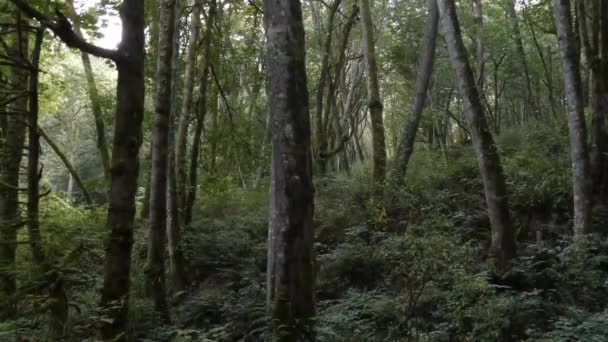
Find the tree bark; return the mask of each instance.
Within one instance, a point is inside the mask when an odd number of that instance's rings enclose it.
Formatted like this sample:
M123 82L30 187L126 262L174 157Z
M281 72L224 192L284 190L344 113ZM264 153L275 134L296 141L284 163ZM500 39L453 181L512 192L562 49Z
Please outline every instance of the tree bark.
M28 100L26 96L20 96L7 106L7 112L3 122L5 126L4 135L4 142L0 147L0 242L0 292L0 321L17 318L17 310L15 294L17 287L15 261L17 242L17 229L22 225L19 210L20 168L24 144L26 127L20 117L26 115L28 107ZM16 35L10 46L10 53L13 57L24 60L28 54L28 33L21 28L27 24L17 12L16 16ZM29 72L17 66L12 66L10 72L10 79L16 86L16 91L27 92Z
M574 213L573 223L575 235L580 236L591 232L591 189L586 126L584 114L584 105L580 72L579 56L575 41L575 35L572 29L571 9L569 0L554 0L554 14L558 37L559 52L562 72L564 77L564 86L568 112L568 120L571 152Z
M375 49L375 43L370 6L368 0L359 0L360 13L361 19L361 28L364 54L366 62L368 107L370 115L372 135L373 161L373 178L376 184L383 184L386 176L386 157L385 134L383 119L383 107L380 95L377 67Z
M465 116L479 164L480 172L482 177L490 222L492 229L492 238L490 254L499 270L504 270L508 268L510 261L515 256L515 237L509 212L505 181L502 168L493 138L489 130L480 98L469 62L462 38L459 23L457 18L455 5L453 0L438 0L438 6L440 10L442 23L450 60L455 73L455 79L463 103Z
M310 129L306 74L304 29L300 1L288 0L267 0L264 7L269 71L269 107L272 124L272 149L267 281L267 304L274 322L274 341L301 341L309 332L309 323L315 312L314 295L315 274L314 257L312 160L310 150Z
M191 18L190 36L188 42L188 46L186 54L186 61L184 73L184 86L176 140L176 165L178 206L180 222L185 222L184 212L187 196L187 142L188 128L191 116L194 72L201 24L200 20L201 6L200 0L193 0L193 4Z
M155 308L163 320L169 321L169 314L166 297L165 284L164 257L167 205L167 180L169 127L171 118L172 96L172 62L174 46L176 0L163 0L160 4L159 32L157 66L154 123L153 127L151 183L150 192L150 219L148 241L147 260L145 268L147 294L153 299Z
M105 182L109 185L110 179L110 155L109 155L102 110L99 100L98 90L96 85L94 73L93 73L89 55L85 51L80 53L87 84L87 89L95 122L97 138L97 147L99 151L103 169ZM67 0L66 2L68 13L72 21L75 34L82 39L82 34L80 26L80 21L74 8L73 0Z
M395 165L393 179L398 183L402 182L405 176L409 160L413 152L416 134L421 117L425 106L427 94L433 69L434 62L439 19L439 13L436 0L428 0L428 13L427 22L422 45L422 49L419 62L419 70L416 82L416 95L412 107L410 115L406 121L401 138L397 154L397 160Z

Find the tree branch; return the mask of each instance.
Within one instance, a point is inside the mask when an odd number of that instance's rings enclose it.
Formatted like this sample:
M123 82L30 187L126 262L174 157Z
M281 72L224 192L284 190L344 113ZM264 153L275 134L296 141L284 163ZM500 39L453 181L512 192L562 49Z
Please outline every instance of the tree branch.
M40 136L44 138L48 144L62 161L74 179L77 184L81 189L86 200L87 204L91 205L92 203L90 196L76 170L72 165L69 160L50 137L46 133L41 127L38 127L38 132Z
M105 58L118 62L121 56L117 50L112 50L103 48L90 43L77 35L72 28L71 24L63 14L57 10L56 11L58 18L54 21L28 4L25 0L9 0L26 15L31 18L35 19L52 30L55 35L59 37L68 47L75 48L81 51L98 57Z

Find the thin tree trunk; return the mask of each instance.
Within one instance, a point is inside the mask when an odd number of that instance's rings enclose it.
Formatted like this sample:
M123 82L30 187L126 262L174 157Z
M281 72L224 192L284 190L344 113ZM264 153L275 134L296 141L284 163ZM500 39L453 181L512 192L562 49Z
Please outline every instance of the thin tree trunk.
M527 95L526 96L526 108L535 111L536 109L533 102L533 97L530 74L529 68L524 48L522 36L515 6L517 0L507 0L507 11L508 11L511 23L511 28L514 38L518 56L524 73L524 79L525 77Z
M179 28L179 20L175 20L175 25L174 46L172 60L172 70L171 119L169 123L168 149L167 194L167 225L166 230L169 261L169 274L170 284L169 291L174 294L184 290L187 285L187 280L185 268L185 263L180 245L180 231L177 192L176 169L175 142L175 134L177 119L177 78L179 63L179 43L180 39ZM180 11L179 0L175 8L177 18Z
M105 131L105 126L94 74L92 70L91 62L88 54L84 52L81 52L81 58L87 83L87 90L92 111L94 116L97 138L97 147L99 151L104 174L104 178L109 187L110 177L110 158ZM74 32L80 37L82 38L82 34L80 26L80 21L74 8L73 0L67 0L66 2L68 14L72 20Z
M61 341L66 337L68 317L68 303L62 279L58 272L54 270L45 253L40 230L39 213L39 204L40 200L39 181L42 175L42 171L39 167L40 151L40 138L38 128L38 103L39 63L44 31L44 26L37 31L32 58L29 82L29 91L30 95L29 102L28 129L28 157L27 178L28 182L27 201L27 225L32 255L42 274L48 287L50 304L49 333L50 340Z
M599 19L600 32L599 51L601 58L601 69L603 76L608 75L608 2L602 0L599 5L600 18ZM604 155L605 158L601 172L601 184L600 182L601 189L599 195L600 199L604 202L608 201L608 157ZM604 78L603 81L604 90L603 101L604 110L608 112L608 80ZM604 132L606 132L605 122L606 118L604 118ZM604 142L608 145L608 141ZM605 149L608 149L607 145Z
M160 4L160 18L159 23L160 27L158 44L155 107L152 143L152 159L150 201L150 220L148 241L147 260L145 268L147 294L153 299L155 308L163 320L168 321L169 315L165 287L164 254L167 206L167 198L168 136L171 118L172 96L172 62L174 46L176 0L163 0Z
M483 36L484 25L483 16L483 11L482 0L473 0L473 11L474 19L476 27L475 31L475 35L476 67L476 72L478 91L482 100L485 94L485 56Z
M193 139L191 160L190 165L190 177L185 206L184 211L184 225L190 224L192 220L192 213L197 191L199 158L201 146L201 141L207 110L207 92L211 53L211 39L213 30L214 20L216 12L216 0L211 0L209 11L206 22L205 39L203 46L204 55L201 67L202 74L200 79L199 92L199 99L196 122L195 131Z
M386 176L386 157L385 134L383 119L383 106L380 96L375 47L375 43L370 5L368 0L359 0L363 46L366 63L368 107L371 120L372 136L373 158L373 177L376 184L383 184Z
M493 138L488 127L480 97L474 79L462 38L453 0L438 0L439 7L450 60L455 73L456 81L463 104L465 115L477 157L484 186L489 218L492 229L492 238L490 254L494 259L496 265L499 270L504 270L508 268L510 261L515 256L515 238L509 211L505 181L502 168Z
M406 122L399 144L393 177L396 182L401 182L405 176L409 160L413 152L416 134L426 101L426 97L429 86L432 73L435 55L437 32L438 34L439 13L436 0L428 0L428 14L426 27L422 45L422 49L419 62L419 70L416 82L416 96L414 100L410 114Z
M329 63L332 44L334 20L340 4L342 0L334 0L329 9L326 31L326 36L322 46L321 55L322 56L321 60L320 75L316 95L316 104L315 108L316 112L316 121L315 125L316 131L316 140L318 144L318 154L324 153L327 149L327 139L325 133L325 120L329 121L329 117L323 118L323 110L324 112L323 100L325 96L325 88L328 81L329 74ZM316 156L314 157L317 162L317 167L319 174L323 175L326 171L327 163L327 159ZM328 94L328 102L331 95L333 94Z
M41 127L38 127L38 133L47 143L64 164L66 168L69 172L71 179L76 183L83 193L83 195L87 204L91 205L92 203L90 196L85 186L77 171L71 163L65 154L60 150L58 145L51 139Z
M310 125L306 74L304 29L300 1L289 0L265 1L264 9L269 67L269 106L272 123L272 151L268 256L267 281L267 304L274 322L274 341L303 341L311 331L308 325L315 312L314 295L315 274L314 257L312 160L310 150Z
M190 22L191 22L190 33L186 55L186 61L184 73L184 88L182 96L182 101L176 138L176 166L177 184L178 206L180 222L185 222L184 211L187 198L187 152L188 128L191 116L194 72L201 24L200 19L201 7L202 5L200 0L193 0L193 5Z
M17 229L22 225L19 210L19 191L20 179L19 175L25 136L25 126L20 118L26 115L28 106L27 97L21 96L8 105L5 119L4 142L0 147L0 242L0 292L0 321L17 318L17 299L15 295L17 287L15 261L17 242ZM28 53L28 42L27 31L21 30L26 23L17 12L16 16L16 35L10 46L10 53L13 57L24 60ZM28 77L30 73L14 65L10 71L10 81L16 85L16 91L27 92Z
M567 104L572 166L572 173L574 212L573 222L575 235L580 236L591 232L591 189L586 127L584 113L584 105L580 73L579 56L575 41L575 35L572 29L571 9L569 0L554 0L554 7L555 24L557 29L562 72L564 76L564 86Z
M585 45L583 50L587 57L592 76L592 87L591 102L592 112L590 162L594 198L603 201L602 194L605 180L604 169L606 168L608 161L605 156L608 154L608 137L606 133L605 118L608 111L608 91L604 72L604 60L608 58L604 52L604 56L599 55L605 47L603 46L608 40L600 38L608 33L608 28L604 28L608 23L602 23L602 6L607 7L598 1L589 1L593 6L590 11L592 18L592 28L591 43L586 29L582 24L580 28L581 39ZM585 7L583 1L579 6L579 12L586 13Z

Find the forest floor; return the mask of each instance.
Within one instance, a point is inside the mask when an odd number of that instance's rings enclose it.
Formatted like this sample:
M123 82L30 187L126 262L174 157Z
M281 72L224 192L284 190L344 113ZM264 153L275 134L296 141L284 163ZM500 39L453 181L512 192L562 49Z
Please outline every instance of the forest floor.
M315 217L317 265L317 294L316 341L608 341L608 244L604 238L572 242L570 235L570 182L567 140L562 128L505 131L497 138L508 182L510 206L518 234L518 254L509 273L500 276L494 273L487 260L490 231L476 162L470 146L454 146L445 151L419 147L410 163L406 186L393 190L390 198L377 198L372 194L369 168L364 162L353 166L349 173L316 179ZM192 288L173 297L172 325L162 325L154 315L150 301L145 299L142 272L145 259L145 229L137 229L133 258L131 314L132 328L137 341L269 341L265 307L265 282L268 192L264 185L245 191L235 186L235 181L227 177L204 181L195 222L184 231L184 248ZM76 342L89 340L97 317L95 312L103 254L103 211L74 213L58 218L57 211L69 211L62 204L55 204L53 217L46 217L46 225L62 227L52 241L62 241L63 251L68 241L77 259L58 252L72 273L65 272L74 309L73 321ZM593 213L596 229L605 235L608 210L598 205ZM30 321L18 323L35 331L38 327ZM36 307L32 298L31 313L35 317Z

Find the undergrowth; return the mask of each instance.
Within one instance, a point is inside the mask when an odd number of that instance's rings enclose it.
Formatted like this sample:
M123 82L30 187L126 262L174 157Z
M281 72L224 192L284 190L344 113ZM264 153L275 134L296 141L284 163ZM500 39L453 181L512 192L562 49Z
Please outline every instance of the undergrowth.
M317 315L315 319L316 341L328 341L605 341L608 334L608 247L605 237L573 241L570 236L570 186L567 141L561 127L535 127L535 129L503 132L497 139L508 183L511 209L518 233L518 254L509 273L496 275L486 263L490 228L484 206L483 190L471 146L452 146L446 152L419 148L411 160L406 183L384 199L373 195L368 164L354 164L349 175L333 175L315 180L315 216L317 267ZM271 340L265 308L266 239L267 235L267 183L243 191L234 180L226 178L203 182L195 221L183 230L183 244L192 286L186 294L173 299L172 325L161 325L145 296L142 270L145 257L145 230L138 227L133 256L131 315L133 333L138 341L259 341ZM63 215L43 216L44 228L51 232L47 247L51 256L62 268L74 308L73 313L74 341L90 340L100 316L95 311L103 257L103 211L75 210L49 199L49 212L62 211ZM18 326L34 335L43 331L44 321L40 294L28 294L23 306L33 319L0 327L6 331ZM596 208L595 225L603 228L605 208ZM32 265L26 251L19 258L20 265ZM20 277L35 273L25 269ZM26 283L35 283L36 279L27 279Z

